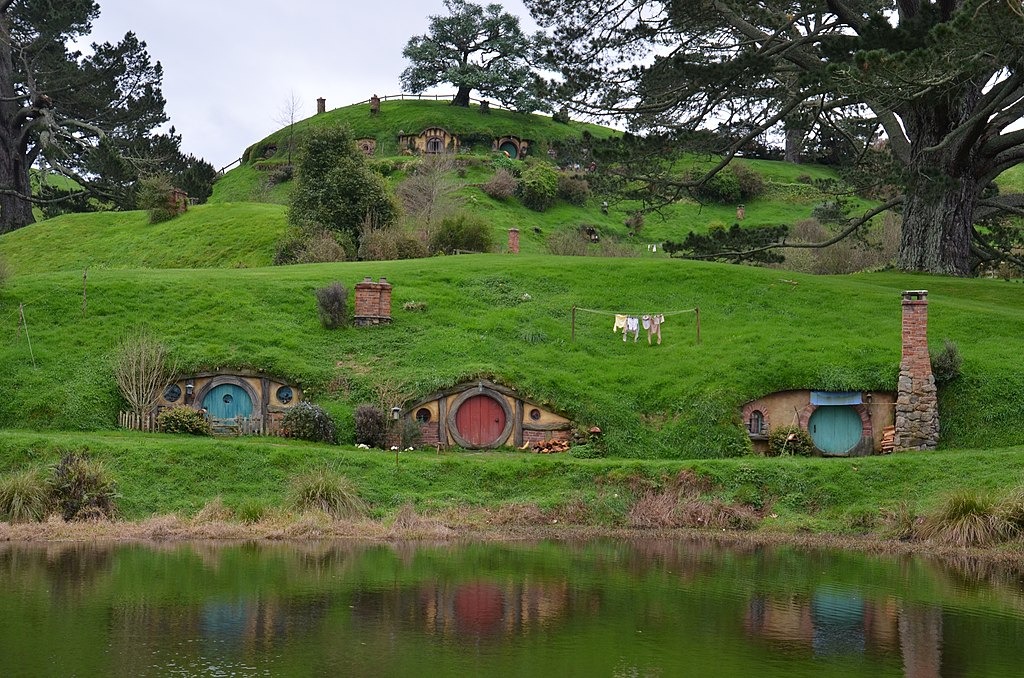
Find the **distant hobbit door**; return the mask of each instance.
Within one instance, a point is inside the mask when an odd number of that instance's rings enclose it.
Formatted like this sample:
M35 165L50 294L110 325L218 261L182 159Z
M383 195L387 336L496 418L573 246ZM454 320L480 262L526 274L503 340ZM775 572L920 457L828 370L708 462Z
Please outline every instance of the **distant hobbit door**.
M813 412L808 422L808 429L815 444L826 456L842 456L848 454L860 441L862 437L863 425L861 418L857 411L851 406L819 406Z
M507 404L490 394L468 392L456 401L454 409L454 425L453 436L458 444L469 449L476 449L497 447L505 442L511 429L511 419Z
M253 402L247 391L240 386L228 383L215 386L203 398L202 405L207 411L211 419L217 420L234 419L238 417L247 418L253 416Z
M499 150L505 153L507 153L509 157L513 159L517 159L519 155L519 149L518 145L511 141L506 141L501 145Z

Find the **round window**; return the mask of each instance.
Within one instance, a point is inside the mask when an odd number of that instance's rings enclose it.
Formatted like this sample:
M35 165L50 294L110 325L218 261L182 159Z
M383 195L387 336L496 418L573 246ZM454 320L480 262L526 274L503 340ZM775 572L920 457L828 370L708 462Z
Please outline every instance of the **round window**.
M279 402L286 404L290 403L294 396L293 392L291 388L287 386L283 386L278 388L276 392L276 396Z
M530 418L535 421L541 419L541 413L539 409L533 407L529 413Z
M176 402L181 396L181 388L176 384L170 384L165 389L163 396L166 401L171 402Z
M223 401L225 404L229 404L233 402L233 396L229 393L228 393L223 396Z
M429 409L425 408L420 408L416 413L415 417L418 422L423 423L428 423L431 419L431 413Z

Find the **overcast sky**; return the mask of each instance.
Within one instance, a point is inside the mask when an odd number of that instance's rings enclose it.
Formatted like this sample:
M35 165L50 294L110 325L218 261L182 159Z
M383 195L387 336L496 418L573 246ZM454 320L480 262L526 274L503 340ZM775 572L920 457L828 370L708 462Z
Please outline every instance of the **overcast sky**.
M92 42L117 41L129 30L147 43L150 56L164 66L163 90L171 122L183 138L183 150L208 159L217 169L240 157L246 147L282 126L275 121L292 92L302 104L302 118L316 113L316 97L325 97L328 110L364 100L374 93L382 95L400 93L399 76L407 64L400 53L410 37L425 33L428 15L445 14L442 0L160 0L98 0L102 14L94 26ZM530 34L537 29L520 0L500 0L506 10L521 17L522 28ZM454 91L449 86L438 91Z

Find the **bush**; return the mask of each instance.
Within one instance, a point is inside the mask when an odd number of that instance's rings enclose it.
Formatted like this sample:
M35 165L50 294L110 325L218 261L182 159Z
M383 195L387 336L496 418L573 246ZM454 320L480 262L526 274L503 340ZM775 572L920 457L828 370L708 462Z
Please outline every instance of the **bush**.
M740 202L742 198L740 182L733 168L727 167L718 172L704 183L690 189L692 197L703 203L732 204ZM690 180L696 180L703 176L704 172L695 169L686 176Z
M273 260L273 265L337 262L354 258L356 250L354 242L348 233L333 232L321 227L313 227L305 229L293 229L278 243Z
M581 178L570 173L560 172L558 176L557 190L558 196L573 205L580 206L585 206L591 195L590 186L586 179Z
M998 510L996 502L989 495L968 491L963 491L950 496L933 512L926 516L919 530L919 535L926 539L934 539L959 547L986 546L1002 541L1016 534L1018 529Z
M830 200L813 206L811 213L812 217L822 223L840 223L846 221L846 215L844 207L840 201L836 200Z
M141 179L137 205L142 209L148 210L150 224L155 224L167 221L177 216L179 210L174 201L174 187L169 176L163 175Z
M493 159L492 164L497 171L503 170L513 177L518 178L522 174L523 165L521 161L514 160L504 155L498 155Z
M546 239L546 247L549 253L561 256L584 256L588 254L589 250L589 239L578 232L574 230L564 230L553 234Z
M170 362L168 348L144 327L137 329L122 337L114 365L115 381L123 397L133 412L139 415L145 415L153 411L158 399L160 390L166 385L170 375L176 371L176 367Z
M247 499L242 502L234 512L234 515L242 522L248 524L252 524L260 522L266 515L268 511L267 506L258 500L252 499Z
M357 444L364 444L374 448L385 449L387 445L388 423L385 413L380 408L369 404L363 404L357 407L354 417L355 425L355 440Z
M963 359L955 342L947 338L943 342L943 350L931 356L931 367L934 377L937 386L943 386L954 381L960 376Z
M388 260L422 258L427 256L427 250L419 240L395 228L365 231L360 238L359 253L359 258L363 260L384 261Z
M643 227L645 220L644 213L641 211L635 211L625 220L625 225L632 234L637 234Z
M749 201L761 196L765 190L765 182L759 172L743 164L733 164L731 167L732 172L737 180L741 199Z
M553 205L558 195L558 173L555 168L545 162L537 162L527 167L520 175L520 194L524 205L530 209L542 212Z
M49 488L41 472L37 469L30 469L5 476L0 480L0 519L13 523L20 522L41 521L45 516L50 503L50 495Z
M307 402L302 402L288 410L283 417L281 427L281 434L285 437L316 442L323 442L337 445L338 440L336 426L333 420L327 412L317 405Z
M337 471L325 466L324 465L294 476L290 479L287 497L288 504L294 509L300 511L319 510L335 518L353 518L365 515L367 507L364 501L360 498L354 485L349 479Z
M201 412L186 406L177 406L162 411L156 419L160 430L166 433L209 436L213 434L209 423Z
M768 456L790 455L795 456L811 456L815 453L816 448L810 435L806 430L795 426L786 426L773 429L769 434L768 447Z
M110 477L102 463L88 457L85 453L69 452L52 468L49 484L54 505L61 514L65 521L105 518L113 518L116 513L116 500L118 496L115 483Z
M446 254L452 254L459 250L477 252L490 252L493 248L493 233L488 224L479 218L464 214L460 214L444 219L430 239L429 250L432 253L442 252Z
M519 186L518 180L506 169L499 168L490 180L483 184L481 188L487 195L496 200L507 200L511 198L518 192Z
M345 326L348 320L347 307L347 301L348 289L339 282L336 281L326 287L316 289L315 294L317 302L318 314L322 324L327 330Z

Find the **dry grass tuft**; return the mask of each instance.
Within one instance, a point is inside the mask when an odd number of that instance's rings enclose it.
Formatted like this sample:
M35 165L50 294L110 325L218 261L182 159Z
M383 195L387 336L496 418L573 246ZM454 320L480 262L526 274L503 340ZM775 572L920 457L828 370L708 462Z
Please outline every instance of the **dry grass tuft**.
M510 503L501 506L491 516L489 521L493 524L515 526L546 524L550 521L537 505L532 503L525 504L517 503Z
M213 499L207 502L193 518L193 522L198 524L214 522L226 522L234 519L234 513L232 509L224 504L222 497L218 495Z
M392 539L442 539L451 537L455 532L438 520L418 514L412 503L406 503L399 510L388 534Z
M1009 520L995 500L990 496L982 493L963 491L950 496L934 511L926 517L919 531L921 537L959 547L978 547L989 546L1015 536L1019 533L1019 527Z

